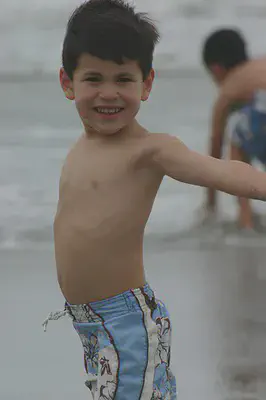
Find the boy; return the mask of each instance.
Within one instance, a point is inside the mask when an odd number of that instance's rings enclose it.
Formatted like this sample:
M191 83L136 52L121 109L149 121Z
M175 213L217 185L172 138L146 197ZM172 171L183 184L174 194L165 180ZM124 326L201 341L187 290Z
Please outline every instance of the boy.
M67 98L74 101L85 129L83 134L68 154L61 175L58 207L54 225L55 253L59 284L66 300L65 311L73 319L73 323L84 347L86 370L88 374L87 385L97 399L110 399L125 400L176 399L176 384L170 368L171 322L166 306L156 299L153 291L146 281L143 266L143 234L157 191L165 175L182 182L213 188L243 197L266 198L266 175L243 163L217 160L191 151L176 138L165 134L152 134L139 125L136 118L141 102L149 98L154 77L152 66L154 48L159 38L157 29L146 15L137 13L122 0L92 0L85 3L76 10L69 21L63 47L63 67L60 72L61 85ZM51 314L45 322L45 327L49 319L57 319L62 314Z
M233 126L230 141L230 159L250 163L256 159L264 165L266 164L266 64L265 58L251 60L248 55L244 38L236 29L219 29L208 36L203 46L203 61L208 71L219 88L219 93L213 109L210 151L211 156L218 158L222 157L222 147L226 123L231 113L237 112L238 117ZM240 209L239 216L239 227L246 229L252 229L254 224L251 206L248 199L240 197L239 202ZM211 188L208 191L208 198L207 207L210 212L214 212L216 207L215 189Z

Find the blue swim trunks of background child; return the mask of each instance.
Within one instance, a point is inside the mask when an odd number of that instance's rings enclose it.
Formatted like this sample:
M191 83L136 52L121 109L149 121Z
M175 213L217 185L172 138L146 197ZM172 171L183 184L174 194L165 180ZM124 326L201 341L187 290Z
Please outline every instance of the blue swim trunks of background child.
M258 160L264 165L266 165L266 91L258 91L255 95L251 103L246 105L237 112L237 120L232 129L231 138L231 142L242 150L249 161Z
M80 337L84 351L85 370L88 375L87 386L91 391L94 399L101 400L173 400L177 399L176 390L176 381L170 369L171 325L169 314L164 304L156 299L150 287L147 283L144 287L127 291L123 293L105 300L79 305L72 305L66 302L65 311L72 319L74 327ZM58 319L50 315L44 324L47 325L48 319Z

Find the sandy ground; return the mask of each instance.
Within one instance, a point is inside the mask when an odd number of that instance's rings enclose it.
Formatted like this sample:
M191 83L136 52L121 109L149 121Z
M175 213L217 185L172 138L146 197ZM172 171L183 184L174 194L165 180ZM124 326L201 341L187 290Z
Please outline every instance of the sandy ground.
M172 363L177 377L180 399L229 400L240 399L265 400L266 390L263 383L266 355L266 320L264 306L266 298L266 268L263 255L263 248L251 250L232 246L211 249L186 250L178 249L174 244L166 246L162 245L155 248L147 246L145 257L148 280L155 289L157 296L167 303L172 316L173 332ZM0 305L3 316L1 327L0 358L1 383L0 388L0 398L4 400L44 400L48 399L55 400L86 399L91 398L83 384L85 376L83 372L82 349L78 338L68 318L49 323L47 333L43 332L41 324L49 312L63 307L63 299L57 285L52 251L1 251Z

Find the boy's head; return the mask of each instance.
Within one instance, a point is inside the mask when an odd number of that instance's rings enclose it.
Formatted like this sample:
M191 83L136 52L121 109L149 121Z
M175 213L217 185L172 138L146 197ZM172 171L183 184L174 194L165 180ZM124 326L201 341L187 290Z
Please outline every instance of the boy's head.
M80 115L87 129L107 134L115 133L130 123L138 112L141 100L146 101L151 89L154 75L152 67L154 48L159 39L159 33L154 25L145 14L135 12L134 8L122 0L89 0L77 8L69 20L63 46L62 58L63 66L60 72L60 81L67 97L75 101Z
M204 64L211 74L214 79L218 84L222 82L230 70L247 61L248 57L245 40L240 32L234 29L220 29L210 34L205 41L203 45L202 56Z

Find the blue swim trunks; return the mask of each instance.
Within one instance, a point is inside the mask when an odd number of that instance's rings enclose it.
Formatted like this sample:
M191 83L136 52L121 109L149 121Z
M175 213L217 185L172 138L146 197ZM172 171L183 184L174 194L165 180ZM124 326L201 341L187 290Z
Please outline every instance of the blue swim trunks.
M72 305L66 302L66 311L72 318L74 327L80 337L84 351L85 368L88 375L87 385L91 391L94 399L105 400L176 400L176 381L170 369L171 325L169 314L164 304L156 299L152 290L148 284L141 288L127 291L121 294L108 299L81 305Z
M233 129L231 140L233 144L242 149L245 154L251 161L255 159L266 165L266 91L259 91L254 97L253 101L249 104L238 111L238 119Z

